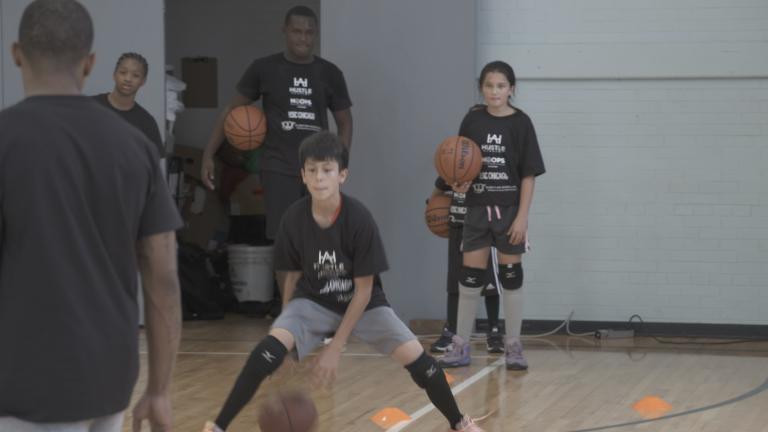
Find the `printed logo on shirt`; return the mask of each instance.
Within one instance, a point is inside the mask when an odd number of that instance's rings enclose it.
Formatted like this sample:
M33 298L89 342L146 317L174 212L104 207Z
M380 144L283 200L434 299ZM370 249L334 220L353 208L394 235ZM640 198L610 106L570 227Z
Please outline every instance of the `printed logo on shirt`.
M304 131L319 132L323 130L320 126L305 124L296 124L295 129Z
M312 108L312 101L311 99L301 98L290 98L290 105L296 107L300 109L308 109Z
M288 114L288 118L293 119L308 120L312 120L313 122L316 118L315 112L289 111Z
M488 156L483 158L483 162L487 165L505 165L506 161L506 159L502 157L494 157Z
M482 151L488 153L504 153L506 150L506 146L498 145L486 144L482 144L481 147Z
M309 87L309 78L293 77L293 86L289 88L289 92L291 95L302 96L312 96L312 88Z
M517 192L518 189L516 185L503 184L501 185L497 185L493 186L485 185L485 191L491 193L500 193Z
M335 251L330 252L326 251L327 252L319 251L318 254L318 261L315 267L327 264L334 266L337 264L336 255Z
M344 263L337 263L336 251L321 251L318 252L318 261L314 263L313 267L317 273L318 280L326 279L324 287L319 292L320 295L328 295L335 296L336 301L342 303L346 303L350 301L353 295L353 281L349 276L348 270L344 268Z
M284 121L282 122L281 123L282 129L285 131L289 131L293 130L295 126L295 122L291 121Z
M450 206L449 212L453 214L466 214L467 212L467 207L463 206L452 206L454 205Z
M487 137L487 143L490 144L498 144L500 145L502 141L502 135L498 134L488 134Z
M486 185L482 183L473 183L472 186L474 193L478 194L482 194L484 191L485 193Z
M478 176L479 179L484 180L494 180L498 181L503 180L505 181L510 179L507 173L503 172L481 172Z
M293 86L296 87L308 87L308 79L306 78L300 78L294 77L293 80Z

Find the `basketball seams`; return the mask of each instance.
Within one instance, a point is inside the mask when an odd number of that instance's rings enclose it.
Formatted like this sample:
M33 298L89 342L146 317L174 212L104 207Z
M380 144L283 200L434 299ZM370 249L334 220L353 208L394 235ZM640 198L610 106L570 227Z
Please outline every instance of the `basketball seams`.
M443 162L442 147L441 145L438 149L436 156L436 167L438 171L438 173L442 173L444 169Z
M460 137L456 137L453 147L454 151L453 160L453 171L452 169L453 180L452 184L457 182L458 178L457 179L458 157L461 152L457 150L458 144L460 144Z
M475 172L479 173L482 168L482 151L478 145L472 140L463 136L458 135L446 138L438 147L435 157L435 166L440 176L450 185L457 183L462 183L473 180L476 176L469 178L468 174ZM465 155L467 152L472 154ZM466 159L462 158L466 155Z
M286 419L288 420L288 424L291 430L286 432L292 432L295 430L294 429L290 413L286 404L285 399L281 393L278 399L279 400L285 414Z
M237 127L244 131L247 131L248 129L241 125L237 118L233 115L231 114L236 110L242 108L246 110L246 118L250 117L249 116L248 113L247 108L243 108L246 106L239 106L230 111L230 113L228 116Z
M450 207L435 207L428 210L427 211L426 215L432 215L433 212L442 211L448 210L450 213ZM429 224L432 225L434 224Z
M266 432L270 431L291 432L305 432L316 430L319 415L315 405L311 398L302 392L291 390L285 391L278 389L275 395L267 399L259 409L258 420L258 424L262 431Z
M480 164L481 162L480 170L482 170L482 150L476 143L468 138L465 137L470 146L474 146L478 147L479 152L477 153L480 155L481 159ZM474 161L474 157L476 152L472 151L472 158L470 162L470 167L473 166Z
M239 106L230 111L226 118L225 127L226 123L230 123L233 128L235 127L243 131L253 130L245 126L239 121L237 116L232 114L237 110L243 109L245 116L249 127L251 122L251 116L252 112L249 106ZM259 121L254 128L259 126L261 122Z
M255 107L243 105L235 108L226 116L224 127L225 133L235 147L246 151L256 149L263 143L266 136L266 130L262 131L265 119L265 114ZM243 120L247 123L247 128L243 125ZM239 119L244 115L246 119Z
M252 135L258 138L263 138L265 135L265 133L257 134L252 134L244 135L228 132L227 135L231 137L240 138L247 138Z
M246 109L246 117L248 125L248 129L249 133L248 138L248 148L253 148L253 144L252 142L253 138L253 134L249 132L254 131L251 127L251 110L247 108Z
M262 116L258 116L258 124L257 122L254 126L254 130L260 129L262 121L266 121L266 113L262 112ZM265 131L264 136L266 133Z
M450 229L450 211L452 200L449 196L443 195L431 197L427 205L424 216L427 227L433 234L444 238L448 236Z
M445 140L439 145L437 155L437 161L439 166L436 167L439 174L446 171L446 158L444 154L443 146L446 142L451 143L450 139L454 137L450 137ZM454 141L452 146L453 154L453 163L450 164L452 169L451 168L450 174L446 174L448 178L443 177L445 181L451 185L456 182L457 178L456 173L457 157L456 146L456 142ZM450 155L448 158L450 159Z

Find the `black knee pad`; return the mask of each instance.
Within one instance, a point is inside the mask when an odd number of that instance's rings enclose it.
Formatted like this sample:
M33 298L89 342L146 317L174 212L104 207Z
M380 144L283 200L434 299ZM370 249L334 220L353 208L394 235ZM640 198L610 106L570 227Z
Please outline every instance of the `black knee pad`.
M498 275L500 283L503 289L508 290L516 290L521 288L523 284L523 269L521 263L514 264L499 264L498 269Z
M254 349L250 355L244 370L251 370L256 374L266 377L272 374L279 368L287 354L287 349L278 339L273 336L269 335L259 343Z
M475 288L480 289L486 286L488 282L486 269L482 269L464 266L462 266L459 277L459 281L460 285L469 288Z
M406 368L410 373L415 383L421 388L426 388L431 380L444 376L443 370L435 358L424 352L419 358L412 363L406 366Z

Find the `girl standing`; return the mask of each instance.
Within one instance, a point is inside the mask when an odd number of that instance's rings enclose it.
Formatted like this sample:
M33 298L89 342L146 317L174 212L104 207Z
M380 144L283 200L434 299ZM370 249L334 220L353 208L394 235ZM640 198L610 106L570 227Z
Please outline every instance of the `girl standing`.
M487 108L468 112L462 122L459 134L473 140L481 147L483 158L482 170L467 192L466 203L468 208L463 231L463 266L459 275L459 302L457 318L457 333L453 338L453 345L440 362L445 367L459 367L469 365L471 361L469 341L475 319L477 304L482 290L487 284L487 267L492 246L497 249L499 282L502 288L506 336L505 345L506 368L510 370L524 370L528 368L520 340L522 321L522 294L523 274L521 258L527 247L528 215L533 196L535 177L546 172L532 122L524 112L509 103L515 88L515 75L511 66L501 60L486 64L480 74L479 87Z

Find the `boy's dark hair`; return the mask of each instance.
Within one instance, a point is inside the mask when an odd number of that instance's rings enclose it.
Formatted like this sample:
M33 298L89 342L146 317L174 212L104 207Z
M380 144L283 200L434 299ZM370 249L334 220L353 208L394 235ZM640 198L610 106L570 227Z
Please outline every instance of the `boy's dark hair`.
M55 67L64 69L73 67L90 53L93 41L94 33L93 25L90 15L83 5L74 0L35 0L25 8L19 26L19 46L25 57L34 64L43 61Z
M306 161L310 159L317 161L336 161L339 165L339 170L347 169L348 163L348 149L337 135L326 131L322 131L309 136L302 141L299 148L299 157L302 168Z
M313 10L306 6L295 6L288 10L285 16L284 25L288 25L289 21L292 16L298 16L305 17L313 19L317 26L318 22L317 16Z
M125 60L130 59L137 61L143 68L144 72L144 77L146 77L148 73L148 64L146 59L140 54L133 52L128 52L122 54L117 61L115 68L115 72L119 68L121 63Z

